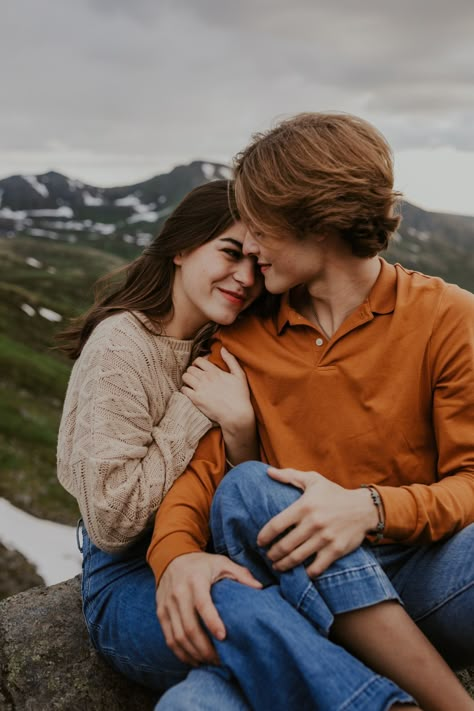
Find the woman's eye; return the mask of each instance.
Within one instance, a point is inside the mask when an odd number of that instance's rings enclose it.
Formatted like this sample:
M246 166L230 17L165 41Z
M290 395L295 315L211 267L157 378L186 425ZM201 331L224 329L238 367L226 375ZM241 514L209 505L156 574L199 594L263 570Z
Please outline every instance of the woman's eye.
M242 253L240 251L231 249L224 249L223 251L227 254L234 259L239 259L242 257Z

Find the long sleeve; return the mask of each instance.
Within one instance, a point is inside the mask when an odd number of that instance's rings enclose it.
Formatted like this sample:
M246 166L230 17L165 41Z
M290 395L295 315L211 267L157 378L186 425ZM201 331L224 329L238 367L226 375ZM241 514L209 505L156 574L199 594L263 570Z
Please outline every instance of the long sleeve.
M441 302L430 341L428 355L433 396L432 412L435 439L438 455L438 469L435 482L431 484L411 484L398 487L376 485L382 497L386 518L386 537L407 543L419 543L439 540L450 535L474 522L474 296L455 287L448 287Z
M74 368L66 397L58 444L58 477L65 488L76 497L86 527L91 538L98 547L108 552L118 552L134 542L152 522L155 513L163 498L179 475L184 471L200 439L211 426L210 422L177 388L189 355L189 347L178 348L174 362L169 343L148 333L129 314L109 318L96 328ZM182 360L178 368L177 358Z
M213 496L225 472L225 447L220 429L212 429L202 439L187 470L176 482L163 501L157 513L152 538L147 555L147 559L154 573L157 584L169 563L175 558L183 554L205 550L209 539L209 514Z

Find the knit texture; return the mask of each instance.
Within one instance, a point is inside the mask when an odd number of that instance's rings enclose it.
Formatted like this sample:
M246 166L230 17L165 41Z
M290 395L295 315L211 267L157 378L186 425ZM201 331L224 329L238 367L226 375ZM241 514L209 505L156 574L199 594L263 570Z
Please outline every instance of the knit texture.
M169 338L147 330L153 326L142 315L125 312L108 317L94 329L72 371L65 399L58 440L57 460L59 481L77 500L89 536L98 547L109 553L120 552L136 540L153 521L154 515L166 493L188 464L199 441L212 424L180 391L183 373L189 362L193 342Z

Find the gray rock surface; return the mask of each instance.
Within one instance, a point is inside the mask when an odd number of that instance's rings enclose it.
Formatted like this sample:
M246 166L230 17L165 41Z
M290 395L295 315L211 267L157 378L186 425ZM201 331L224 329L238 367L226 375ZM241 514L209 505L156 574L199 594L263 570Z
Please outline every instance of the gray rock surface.
M141 687L132 684L114 671L100 658L90 644L81 609L79 576L51 587L37 587L4 600L0 604L0 711L89 711L146 711L153 709L156 698Z
M8 598L0 603L0 711L152 711L156 697L141 687L130 683L114 671L99 657L90 644L81 611L79 576L51 587L38 587ZM474 698L474 668L459 673L461 680Z

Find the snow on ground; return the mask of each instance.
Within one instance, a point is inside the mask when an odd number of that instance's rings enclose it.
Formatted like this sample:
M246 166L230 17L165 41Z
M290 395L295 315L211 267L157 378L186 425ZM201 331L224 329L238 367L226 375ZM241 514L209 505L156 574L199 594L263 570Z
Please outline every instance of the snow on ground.
M31 306L25 303L20 306L21 310L29 316L31 317L35 315L36 313L35 309Z
M62 321L62 316L54 311L46 308L44 307L39 307L38 312L41 316L49 321L54 322L58 322Z
M30 175L23 175L23 179L31 185L41 196L46 198L49 196L49 192L46 186L39 182L36 176Z
M28 257L25 261L28 266L35 268L42 268L42 263L38 260L32 257Z
M77 548L75 528L45 520L39 519L16 508L5 499L0 498L0 542L7 547L18 551L33 564L47 585L51 585L74 576L81 571L81 554Z

